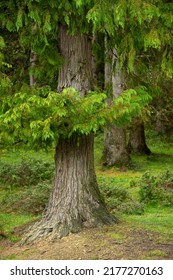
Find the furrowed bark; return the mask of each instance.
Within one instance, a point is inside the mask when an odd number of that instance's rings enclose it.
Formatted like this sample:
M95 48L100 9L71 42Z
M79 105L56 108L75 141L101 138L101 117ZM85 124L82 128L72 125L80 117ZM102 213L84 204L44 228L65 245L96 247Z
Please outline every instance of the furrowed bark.
M94 168L94 138L93 134L87 135L79 135L75 134L67 139L61 138L57 145L55 153L55 176L50 198L48 204L47 208L41 220L28 230L25 236L25 242L32 242L40 238L60 238L69 234L77 232L84 227L93 227L105 224L111 224L117 221L113 216L109 214L103 201L97 183ZM93 67L92 62L91 41L86 35L81 35L71 36L65 27L61 26L59 30L59 44L60 50L65 62L59 74L57 91L60 93L65 87L73 87L80 93L82 97L93 87Z
M79 231L84 227L96 227L105 224L110 224L115 223L116 219L109 214L103 201L100 194L96 180L94 169L93 145L94 139L93 135L88 136L84 135L80 137L74 136L70 139L61 140L57 146L56 150L55 159L56 166L54 183L48 205L41 221L36 224L32 227L27 235L26 241L31 242L38 238L44 238L49 236L52 238L59 238L66 236L70 233L75 233Z

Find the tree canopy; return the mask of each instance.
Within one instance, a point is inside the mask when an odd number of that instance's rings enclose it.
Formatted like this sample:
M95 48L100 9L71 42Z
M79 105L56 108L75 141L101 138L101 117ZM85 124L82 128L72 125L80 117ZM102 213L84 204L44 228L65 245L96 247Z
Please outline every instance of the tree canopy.
M43 147L51 144L61 136L68 137L75 132L87 134L96 131L107 122L114 120L120 123L129 119L150 101L151 87L147 87L147 80L153 88L161 74L172 78L173 68L172 60L173 48L172 24L173 20L173 6L171 2L162 0L129 0L85 1L81 0L73 1L59 1L55 0L47 1L43 0L17 1L1 1L0 19L2 34L8 32L17 34L21 48L26 52L33 50L37 56L37 61L35 67L29 67L28 71L34 74L38 82L38 87L31 89L25 85L16 91L12 86L8 77L2 73L8 72L5 68L11 67L8 63L8 57L6 62L1 63L1 73L4 77L1 81L1 115L0 119L1 129L1 141L16 143L16 139L32 145L37 142L43 142ZM93 34L104 33L109 39L109 47L111 51L116 46L120 70L124 68L136 83L131 84L132 88L127 91L109 106L105 102L106 96L104 92L97 89L82 99L74 89L66 89L60 96L55 92L58 72L59 69L64 62L59 51L58 42L58 31L59 25L68 25L68 32L73 35L77 33L86 34L92 38ZM2 37L0 37L0 48L7 48Z

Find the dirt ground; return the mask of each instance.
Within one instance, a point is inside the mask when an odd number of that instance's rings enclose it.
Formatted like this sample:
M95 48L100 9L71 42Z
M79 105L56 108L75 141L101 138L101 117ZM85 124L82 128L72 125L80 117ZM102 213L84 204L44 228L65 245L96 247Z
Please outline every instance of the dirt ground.
M34 244L22 245L18 242L14 244L6 239L2 239L0 243L0 259L19 259L26 260L28 259L35 260L103 260L140 259L164 259L168 260L173 259L173 236L165 236L164 233L158 233L150 231L146 231L127 225L121 224L116 226L106 227L106 226L100 229L86 229L77 234L72 234L59 240L53 241L48 239L44 240L41 240Z

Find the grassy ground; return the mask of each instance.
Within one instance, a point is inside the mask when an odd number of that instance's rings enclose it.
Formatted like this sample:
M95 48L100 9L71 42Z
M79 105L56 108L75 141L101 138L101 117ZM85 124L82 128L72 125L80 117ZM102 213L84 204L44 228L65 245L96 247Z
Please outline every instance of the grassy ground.
M67 247L67 252L60 247L65 245L62 240L58 245L62 252L59 256L51 255L48 249L46 251L41 247L45 253L41 253L43 259L61 258L76 259L103 259L107 258L114 259L118 258L131 259L135 258L142 259L171 259L173 256L173 225L173 211L172 207L158 204L143 206L143 212L135 212L136 202L139 203L139 185L136 183L146 171L150 171L154 175L159 175L162 171L169 170L173 170L173 146L169 143L164 142L159 139L149 139L148 143L152 152L152 156L142 156L132 155L132 163L127 167L120 168L116 167L108 168L103 167L101 163L101 158L103 146L103 135L101 134L96 137L95 146L95 162L97 178L101 189L114 188L116 192L121 190L120 197L126 196L126 209L122 211L122 202L119 211L112 206L112 211L121 220L120 224L115 228L111 228L87 231L75 236L66 239L65 244L72 244ZM28 250L25 246L23 250L18 250L18 245L14 245L12 250L8 254L4 253L9 246L8 241L14 243L20 239L20 228L23 228L27 224L38 218L39 214L23 213L19 211L12 210L7 207L0 210L0 237L1 241L0 248L0 252L2 252L2 258L9 259L19 259L41 258L35 253L38 248ZM1 151L0 160L7 163L16 163L20 161L22 157L26 155L26 152L21 150L20 152L10 151ZM28 151L27 156L37 159L46 160L53 163L53 150L48 153ZM17 197L20 187L14 190L10 187L0 187L0 203L9 192L14 192ZM95 246L95 253L93 254L89 251L85 250L85 243L90 247L89 240L94 233L93 246ZM80 252L74 256L74 252L75 244L78 244ZM112 247L114 243L115 249L121 251L119 255L112 251ZM130 250L128 246L132 246L138 248L139 255L134 250ZM127 213L128 207L132 207L132 214ZM113 204L112 197L106 201ZM47 248L48 244L44 243L44 247ZM146 245L141 246L141 242ZM86 252L82 254L82 250Z
M160 173L166 170L173 170L173 147L172 143L163 142L158 138L151 138L147 141L152 152L150 156L145 156L132 155L132 161L129 167L120 168L116 167L108 168L103 168L101 164L101 152L103 148L103 140L101 134L96 140L95 162L97 171L98 181L102 178L106 178L108 181L108 183L112 182L116 185L124 188L129 191L132 196L135 200L139 199L139 189L138 185L133 183L140 179L144 173L148 171L155 176L159 176ZM173 207L165 207L161 205L149 206L145 206L144 209L145 210L143 215L128 215L120 214L120 219L121 219L134 225L134 227L146 230L154 231L160 233L165 233L165 239L173 237Z

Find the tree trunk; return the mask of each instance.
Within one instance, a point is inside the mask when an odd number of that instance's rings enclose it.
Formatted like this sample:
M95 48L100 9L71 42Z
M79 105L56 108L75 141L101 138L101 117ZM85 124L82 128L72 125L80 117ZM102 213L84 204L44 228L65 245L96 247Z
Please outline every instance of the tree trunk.
M126 144L126 133L125 129L117 127L116 125L111 125L105 130L104 137L104 148L103 155L102 160L103 158L103 164L108 166L119 165L121 166L126 165L129 163L130 159L130 157L127 151Z
M144 124L143 122L139 120L135 120L131 128L129 139L128 148L129 146L129 151L132 152L139 154L143 154L150 155L151 153L151 152L146 143L145 135Z
M31 49L30 56L30 65L31 69L34 68L37 58L37 56L35 52ZM36 79L33 74L30 73L29 76L30 82L30 86L32 86L36 85Z
M80 137L74 136L70 139L61 140L57 145L55 157L55 166L56 166L54 183L48 205L42 220L32 227L27 235L26 241L30 242L36 239L51 236L51 238L60 238L69 234L78 232L83 227L90 227L113 223L115 220L107 211L103 201L102 200L97 184L94 169L93 144L94 136L92 135L87 136L85 135Z
M28 232L25 237L25 242L31 242L38 238L49 236L55 238L66 236L70 233L78 232L83 227L98 226L102 224L110 224L116 221L114 217L108 213L100 194L96 180L94 169L94 138L92 134L82 136L74 135L70 138L66 139L60 139L57 145L55 155L55 177L51 194L47 208L41 221L34 225ZM59 32L59 39L60 49L65 61L60 72L58 82L58 93L67 87L74 87L83 96L92 88L93 84L91 59L92 61L91 42L86 36L77 35L73 36L69 35L65 27L61 26Z
M32 47L32 41L31 43L30 58L30 71L33 70L33 69L35 66L37 59L37 55L34 51ZM32 86L36 85L36 79L33 74L34 73L29 73L29 82L30 86ZM34 25L32 22L31 26L31 30L32 34L34 34L34 30L32 29L34 29Z
M117 127L116 125L108 125L110 126L106 128L104 135L104 147L102 161L103 159L103 164L108 166L119 165L127 165L130 161L130 156L127 149L126 136L126 132L124 128ZM122 75L123 74L119 72L121 71L116 72L114 71L115 57L112 53L108 53L109 59L105 63L105 87L109 94L108 102L113 98L117 98L122 92L124 88L124 83ZM116 50L114 49L115 54L116 54ZM106 50L107 48L107 44L105 44L106 46Z
M64 63L59 74L58 79L58 83L57 90L60 94L64 88L73 87L79 92L82 97L86 95L87 92L93 89L94 83L94 76L95 70L93 66L92 44L91 40L88 36L80 35L70 36L64 26L60 26L59 31L59 46L61 54L64 59Z

